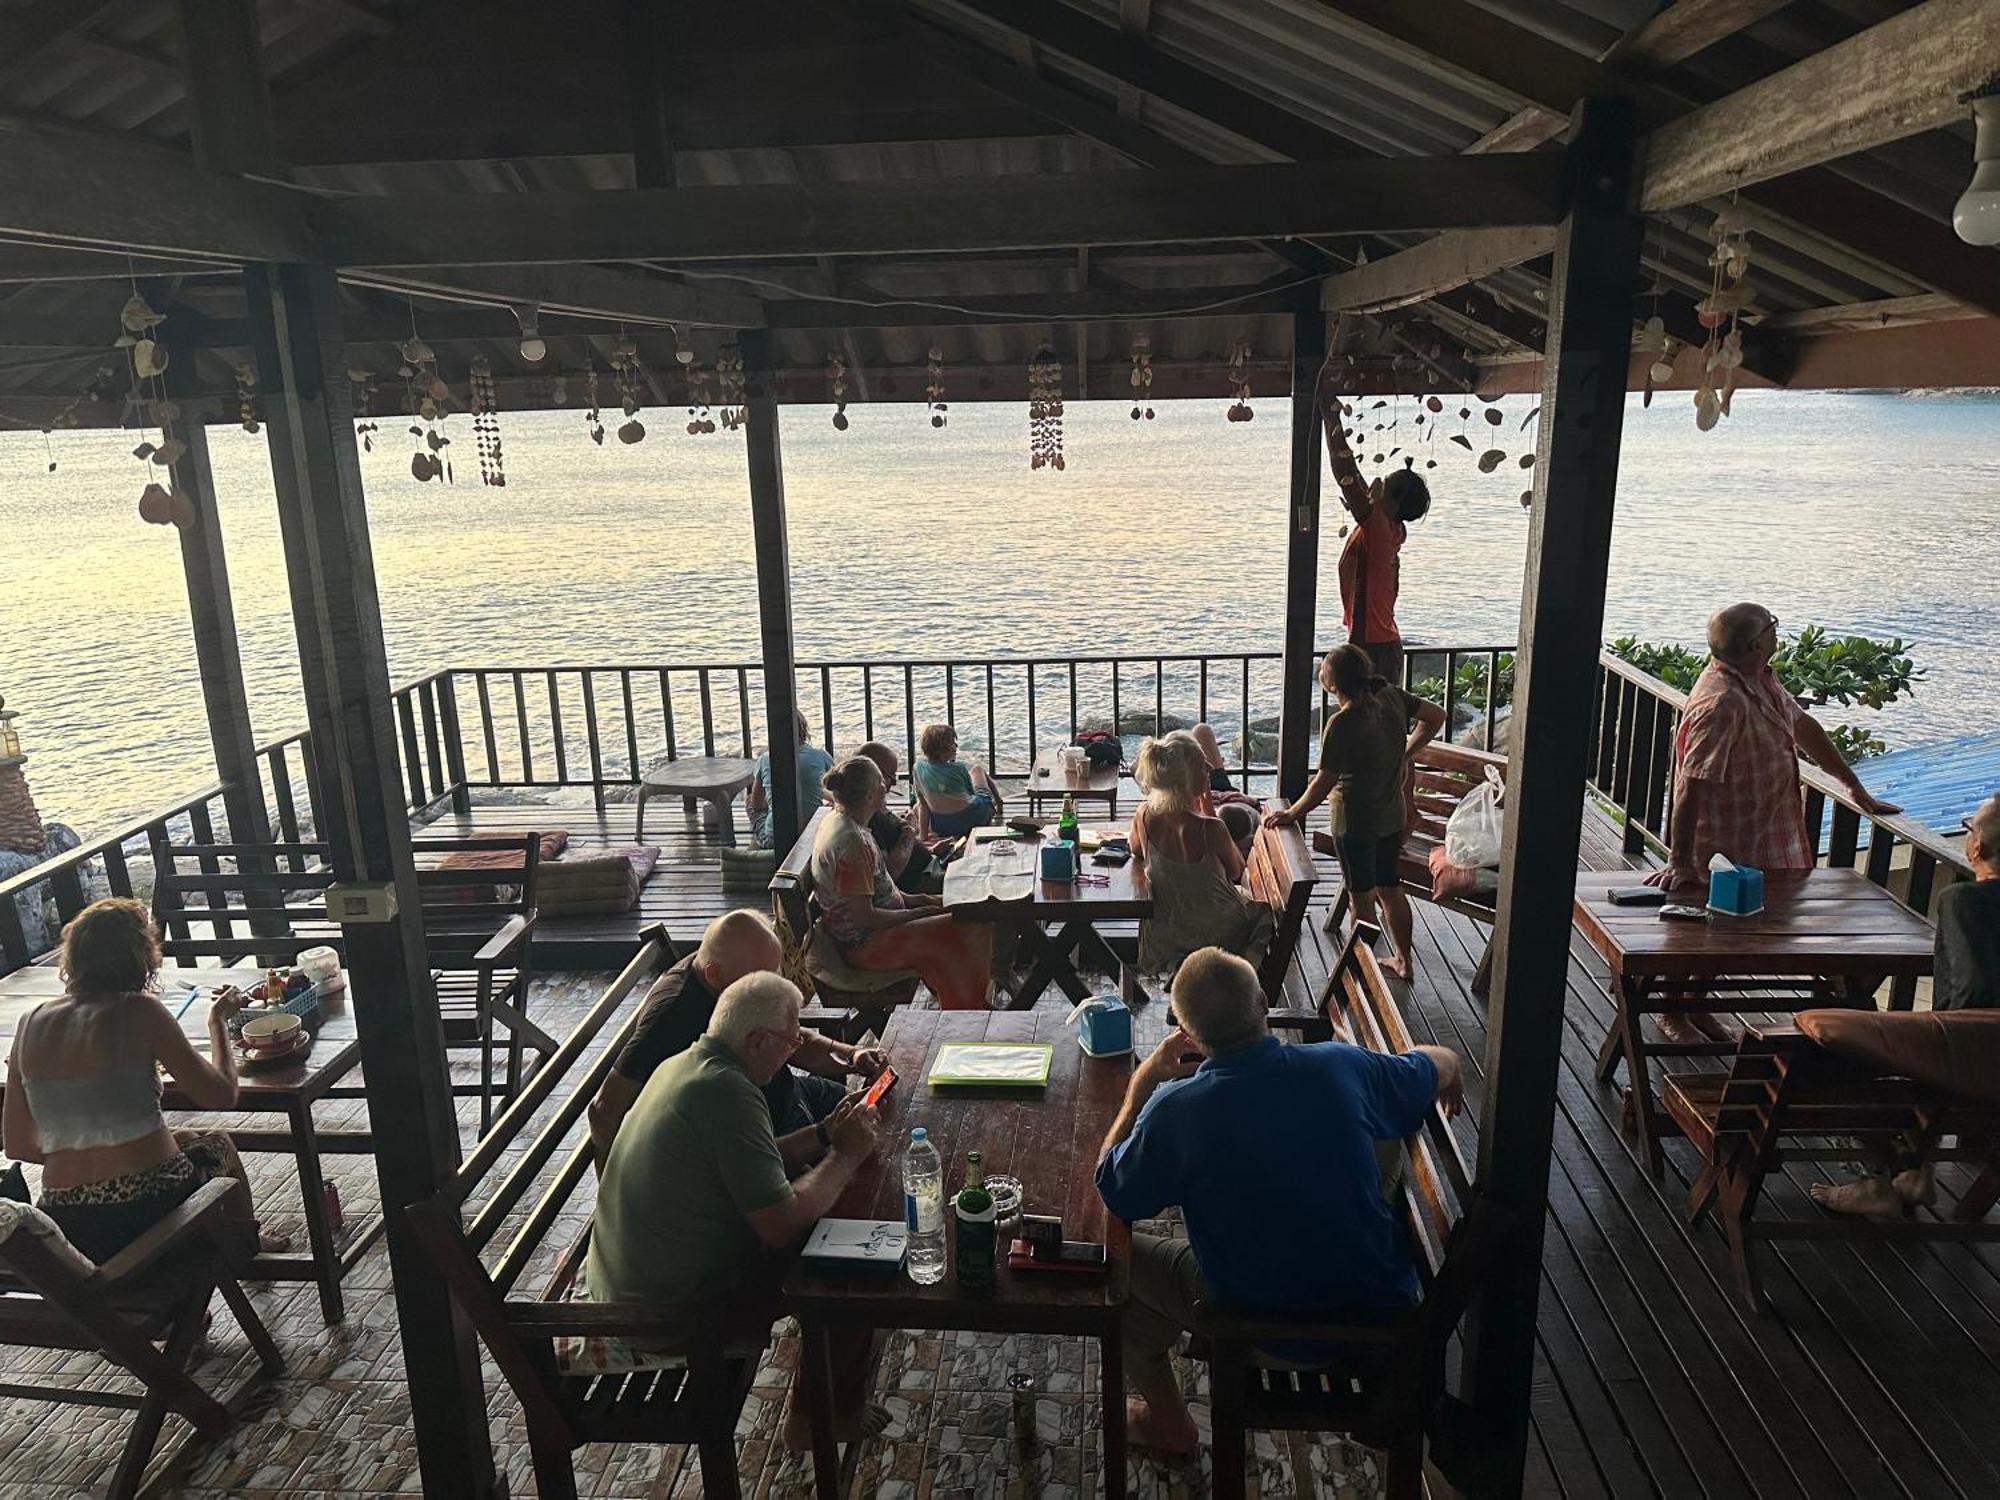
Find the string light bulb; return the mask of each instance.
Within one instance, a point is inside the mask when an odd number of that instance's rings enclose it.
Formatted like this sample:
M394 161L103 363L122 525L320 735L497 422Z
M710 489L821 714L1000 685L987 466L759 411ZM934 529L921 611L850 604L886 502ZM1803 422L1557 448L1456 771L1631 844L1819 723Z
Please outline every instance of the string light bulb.
M1974 175L1955 205L1953 216L1954 230L1963 241L1978 246L2000 246L2000 73L1964 97L1972 106L1975 122Z
M521 358L531 364L539 364L547 357L548 347L539 330L539 305L534 303L516 304L512 308L521 334L518 350Z

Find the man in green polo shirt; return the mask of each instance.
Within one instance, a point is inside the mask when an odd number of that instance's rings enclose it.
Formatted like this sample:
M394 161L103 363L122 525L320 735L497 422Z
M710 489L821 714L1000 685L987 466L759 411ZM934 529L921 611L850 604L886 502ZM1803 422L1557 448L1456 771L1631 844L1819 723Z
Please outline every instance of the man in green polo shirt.
M775 1291L789 1257L875 1149L880 1117L850 1094L825 1121L831 1149L796 1181L788 1180L763 1090L802 1042L799 990L777 973L761 972L742 977L723 990L704 1036L655 1070L617 1132L599 1185L585 1281L593 1301L680 1303L725 1295L740 1307L745 1325L767 1330L776 1312ZM887 1418L860 1404L867 1387L868 1339L863 1336L857 1352L836 1347L836 1416L844 1438L878 1429ZM787 1421L786 1440L805 1446L803 1411L795 1405Z

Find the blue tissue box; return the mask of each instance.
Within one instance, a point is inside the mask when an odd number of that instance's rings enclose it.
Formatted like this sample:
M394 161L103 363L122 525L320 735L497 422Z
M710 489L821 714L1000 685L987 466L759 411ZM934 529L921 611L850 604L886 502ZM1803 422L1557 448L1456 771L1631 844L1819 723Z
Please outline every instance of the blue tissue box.
M1129 1010L1119 999L1109 996L1100 996L1084 1002L1078 1007L1079 1042L1082 1049L1093 1058L1127 1054L1133 1050L1132 1016Z
M1042 844L1040 856L1040 877L1045 881L1070 883L1075 881L1078 871L1078 858L1077 847L1073 842L1057 839Z
M1711 911L1731 915L1751 915L1764 908L1764 873L1755 867L1738 866L1730 869L1711 871L1708 904Z

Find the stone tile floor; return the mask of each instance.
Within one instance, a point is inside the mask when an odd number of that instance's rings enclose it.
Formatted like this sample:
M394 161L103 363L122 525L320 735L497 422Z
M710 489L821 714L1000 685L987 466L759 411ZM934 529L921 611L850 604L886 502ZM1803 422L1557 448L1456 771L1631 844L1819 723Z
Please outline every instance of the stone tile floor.
M248 1292L288 1362L277 1381L252 1380L233 1404L237 1423L220 1442L204 1443L179 1418L170 1418L148 1484L153 1493L252 1500L283 1496L421 1494L386 1249L378 1243L348 1277L345 1321L326 1326L310 1284L252 1283ZM1054 1500L1100 1493L1096 1345L1067 1337L900 1333L889 1336L876 1381L893 1423L859 1455L851 1494L896 1500L1002 1500L1039 1495ZM131 1414L8 1398L0 1407L0 1499L59 1500L102 1493L115 1465ZM796 1356L796 1330L781 1322L738 1428L740 1470L746 1494L760 1500L810 1495L810 1462L785 1451L776 1436ZM1253 1449L1252 1495L1362 1497L1379 1492L1375 1454L1342 1440L1258 1434ZM626 1500L700 1496L702 1482L691 1450L595 1446L575 1458L580 1493ZM95 1355L0 1348L0 1384L30 1379L93 1389L134 1388ZM536 1492L519 1406L489 1360L485 1368L495 1456L516 1497ZM235 1389L256 1365L244 1336L219 1300L196 1376L211 1391ZM1210 1493L1206 1452L1199 1464L1163 1464L1135 1454L1130 1492L1143 1500L1178 1500ZM297 1190L288 1158L251 1158L261 1216L303 1240ZM538 984L537 1012L558 1035L595 997L604 975L560 975ZM325 1163L352 1218L378 1202L370 1159L334 1156ZM1007 1377L1023 1370L1036 1377L1034 1443L1025 1464L1017 1447ZM359 1102L322 1105L322 1127L361 1126ZM1206 1427L1205 1369L1183 1366L1196 1419ZM467 1100L460 1107L469 1140L477 1104Z

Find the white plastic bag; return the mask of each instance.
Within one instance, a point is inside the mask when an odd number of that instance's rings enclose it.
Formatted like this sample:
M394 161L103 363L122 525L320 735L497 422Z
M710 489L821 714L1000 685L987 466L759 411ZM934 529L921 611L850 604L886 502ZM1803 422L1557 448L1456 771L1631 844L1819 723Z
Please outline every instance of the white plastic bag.
M1476 868L1498 866L1501 858L1503 837L1503 818L1501 807L1505 787L1497 771L1488 767L1485 782L1468 794L1453 812L1445 827L1444 848L1446 858L1454 865Z

